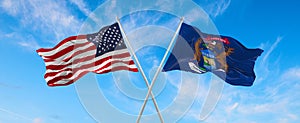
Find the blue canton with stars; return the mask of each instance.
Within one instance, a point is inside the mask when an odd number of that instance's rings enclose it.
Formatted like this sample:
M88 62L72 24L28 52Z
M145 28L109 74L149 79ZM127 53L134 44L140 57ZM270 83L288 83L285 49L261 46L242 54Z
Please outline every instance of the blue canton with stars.
M126 47L125 43L124 43L123 39L118 23L115 23L109 26L103 27L99 32L92 34L87 35L87 40L93 43L94 43L97 48L96 56L95 57L99 56L108 52L121 49L125 49Z

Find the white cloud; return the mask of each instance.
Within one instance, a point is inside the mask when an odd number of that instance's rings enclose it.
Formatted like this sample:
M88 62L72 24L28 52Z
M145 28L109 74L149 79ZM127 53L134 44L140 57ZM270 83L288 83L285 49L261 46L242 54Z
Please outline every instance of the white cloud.
M293 79L294 80L300 80L300 68L299 67L296 67L288 69L286 72L284 72L281 78L284 80L289 80Z
M214 1L209 3L205 6L204 7L205 11L210 15L215 18L218 16L222 15L227 9L229 6L231 2L231 0L214 0Z
M69 0L78 7L80 11L84 13L84 15L90 18L95 22L98 23L96 22L100 22L100 21L92 11L91 11L83 0Z
M237 108L238 112L244 115L251 115L261 113L269 113L275 111L277 109L279 109L275 107L280 106L286 103L285 101L285 103L281 102L279 102L275 104L274 103L270 103L258 104L240 105L238 109ZM252 108L249 108L250 107Z
M9 25L17 32L23 32L21 31L27 32L31 35L35 35L33 38L42 37L38 39L43 39L47 42L56 43L60 40L64 38L68 35L78 32L80 27L81 21L76 18L71 12L71 11L67 9L67 4L63 1L51 1L29 0L31 1L24 0L14 1L6 0L1 2L1 8L10 15L19 20L21 27L13 27L16 25ZM25 35L27 33L20 33ZM25 40L27 39L22 38ZM23 44L25 43L20 43Z
M237 89L233 88L229 91L236 92L240 96L236 97L234 93L230 93L224 92L225 98L230 97L234 99L239 99L240 102L237 107L236 104L232 106L228 102L232 101L223 98L221 102L222 102L222 108L226 109L230 109L232 107L236 108L235 112L232 112L230 117L224 119L227 121L236 117L242 117L242 119L249 121L257 120L249 117L254 117L258 115L264 117L266 117L275 122L281 121L292 122L297 121L299 116L295 115L295 114L300 105L299 98L293 98L295 97L299 97L300 93L297 91L300 89L300 85L297 81L299 80L299 74L300 69L296 67L287 70L287 71L278 74L282 74L282 76L275 74L264 80L269 83L264 85L260 85L260 87L256 86L256 88L262 88L266 90L258 92L252 90L247 91L242 89ZM274 81L269 80L274 77L279 78ZM219 115L223 113L220 110L217 114ZM258 90L260 89L255 89ZM214 117L216 116L211 116Z
M140 101L135 100L131 98L120 90L118 89L121 89L115 86L117 85L109 85L111 86L104 89L103 88L103 93L105 90L105 95L107 95L107 97L106 97L110 104L113 105L120 110L127 113L132 114L138 114L139 112L140 107L142 102ZM147 107L147 110L151 108L149 107ZM122 105L120 105L120 102L122 102ZM130 106L126 105L129 104L130 104Z
M261 63L266 63L268 58L269 58L269 56L277 46L282 39L282 37L277 37L277 39L276 40L270 48L271 49L268 49L264 57L263 58L263 62Z
M12 116L15 117L30 121L32 121L32 119L24 115L22 115L18 113L5 109L4 109L0 107L0 112L3 112Z
M115 20L115 16L111 16L114 15L120 15L121 11L122 10L117 8L117 2L119 1L115 0L111 0L110 2L109 0L105 7L105 14L104 14L107 18L111 18L108 20Z
M259 86L254 86L250 88L236 87L229 86L225 86L222 97L216 108L212 114L206 119L202 122L261 122L261 120L256 118L258 116L267 120L271 122L299 122L299 110L300 102L299 98L295 98L300 96L300 92L298 90L300 89L300 85L298 82L300 78L300 68L297 66L286 70L279 73L274 73L267 77L269 78L264 78L264 84L260 84ZM199 118L200 111L195 108L193 108L188 112L187 117L197 120L202 121ZM278 79L272 79L276 77Z
M68 10L66 5L64 2L52 1L47 1L41 2L37 0L32 0L26 4L30 4L28 5L34 8L30 11L32 13L25 13L26 17L28 15L33 18L24 18L23 21L26 24L42 24L39 26L37 26L37 28L41 28L44 33L49 32L53 32L57 39L65 38L67 33L73 33L77 32L80 27L80 21L76 19L76 17ZM28 9L30 8L25 8Z
M156 1L155 6L159 7L160 9L169 11L176 10L179 8L181 8L184 2L187 2L183 0L174 0L176 1L172 0L166 0L168 1L164 0L157 0L157 3Z
M4 37L7 38L11 38L17 34L14 32L13 32L11 33L4 34Z
M9 0L3 0L1 3L1 7L10 14L15 16L18 12L18 8L19 6L18 2L16 2Z
M200 19L206 20L203 22L208 22L209 18L207 15L208 14L202 13L204 12L198 9L200 8L196 8L192 9L186 13L185 18L183 18L189 22L193 22Z
M182 96L179 101L181 101L182 105L186 105L186 103L191 103L186 100L194 100L192 107L187 111L184 117L190 119L188 118L194 119L198 121L206 121L205 119L207 114L209 114L214 110L215 106L213 101L217 101L218 103L219 98L220 98L217 91L215 91L209 95L209 90L215 90L211 88L209 88L210 83L214 83L216 82L211 82L207 83L211 78L211 76L207 75L202 75L201 78L194 79L187 77L189 78L184 79L183 83L178 87L183 91L179 92L178 96L183 95L190 95L188 96ZM235 110L239 103L235 103L237 104L231 105L226 109L229 111ZM197 91L191 89L196 87ZM176 113L182 113L179 111L177 112L173 112ZM197 94L194 97L193 94ZM170 114L171 116L176 114ZM205 104L204 103L204 102L209 102ZM177 82L178 86L180 83L178 84Z
M87 8L87 7L86 3L82 0L70 0L71 2L77 6L80 10L81 11L87 16L92 12Z
M299 117L297 115L293 114L287 114L287 115L290 119L297 120Z
M265 80L270 79L269 77L274 75L276 74L280 74L278 73L283 71L279 69L280 63L280 57L276 57L275 61L274 59L270 60L269 58L272 53L274 53L275 49L276 49L278 44L280 43L283 38L280 36L278 36L275 41L270 44L271 43L261 43L259 47L262 49L264 49L264 52L261 57L262 57L262 60L258 59L258 63L256 63L257 66L255 70L256 70L257 75L256 82L255 84L258 85L262 84ZM271 66L273 67L270 67ZM259 74L260 73L262 74Z
M163 116L167 118L165 119L177 119L186 112L187 112L190 107L193 103L195 99L197 99L198 92L199 88L199 83L196 82L198 77L194 77L196 76L185 74L189 76L183 76L182 80L183 80L179 87L179 91L176 97L176 98L172 104L177 105L170 108L170 107L165 110L166 115ZM188 114L190 114L189 112Z
M41 47L36 43L38 42L32 41L25 41L27 42L23 41L25 42L18 42L19 45L30 50L37 50L39 48Z
M228 114L229 114L238 107L239 103L235 102L237 103L235 103L231 106L230 106L225 109L227 113Z
M275 78L279 78L273 83L272 82L272 86L269 86L265 88L265 92L267 93L267 98L273 98L278 100L281 98L288 98L290 93L294 93L294 95L298 94L300 95L296 90L296 92L292 92L294 88L295 89L300 88L300 83L298 83L296 82L300 80L300 68L298 67L294 67L282 72L280 76ZM282 95L282 89L289 89L284 93Z
M153 45L156 46L160 46L164 48L167 48L170 42L172 37L174 34L174 32L169 31L164 28L160 28L156 26L149 26L141 28L140 28L131 32L128 34L127 34L129 42L131 43L133 49L136 51L141 48L145 46ZM149 33L150 32L152 33Z

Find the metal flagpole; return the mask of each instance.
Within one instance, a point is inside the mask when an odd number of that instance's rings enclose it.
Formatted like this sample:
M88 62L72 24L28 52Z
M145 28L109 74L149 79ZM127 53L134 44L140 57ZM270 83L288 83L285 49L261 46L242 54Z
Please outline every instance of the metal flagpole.
M183 16L180 20L179 24L175 33L168 47L167 51L166 51L162 60L153 78L151 82L151 84L148 90L148 92L145 99L139 114L139 116L136 122L139 123L144 110L146 104L148 100L149 96L152 91L152 88L154 84L155 83L159 73L160 73L160 72L162 68L162 66L168 54L168 53L171 49L175 41L175 39L180 29L183 22Z
M118 17L116 17L117 23L119 24L121 32L124 34L124 41L127 45L125 46L128 46L130 52L133 56L143 77L143 79L144 79L148 89L148 91L147 96L149 92L149 83L148 79L147 79L145 74L142 68L132 47L131 46L130 42L129 42L126 34L125 31L124 31L122 26ZM163 117L162 116L159 110L159 108L157 104L154 96L152 92L153 91L150 91L151 97L153 101L154 105L159 116L160 121L163 123L164 123ZM139 116L140 118L140 115Z

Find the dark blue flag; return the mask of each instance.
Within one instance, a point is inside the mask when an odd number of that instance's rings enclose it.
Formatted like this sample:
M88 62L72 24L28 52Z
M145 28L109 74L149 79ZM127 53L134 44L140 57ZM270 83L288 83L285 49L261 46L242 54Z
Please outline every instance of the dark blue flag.
M197 28L187 24L183 23L179 32L179 35L177 39L173 49L164 67L163 66L163 71L179 70L196 73L203 74L201 73L211 72L213 73L231 85L250 86L252 85L255 79L254 66L256 60L259 55L264 51L260 49L249 49L244 46L238 41L231 37L215 35L203 33Z

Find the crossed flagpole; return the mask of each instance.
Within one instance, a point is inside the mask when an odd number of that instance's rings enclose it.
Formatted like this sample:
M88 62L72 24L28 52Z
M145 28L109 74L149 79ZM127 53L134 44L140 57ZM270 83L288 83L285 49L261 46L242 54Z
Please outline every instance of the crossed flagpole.
M161 62L151 82L151 85L149 85L149 82L143 70L135 53L129 41L128 40L127 36L124 30L123 29L122 25L118 17L116 17L116 20L119 25L120 29L124 36L124 41L126 45L127 46L128 46L130 54L134 57L134 59L136 62L138 68L143 78L144 79L147 86L148 90L147 94L144 100L144 102L139 113L138 117L136 121L136 123L139 123L142 115L144 111L146 105L150 95L151 97L153 102L156 110L158 114L159 118L162 123L164 123L164 121L154 96L152 92L152 89L161 70L162 70L162 66L165 62L165 60L173 46L175 41L175 39L180 29L181 25L183 22L183 18L181 18L175 33L173 36L171 41L168 47L166 52L165 53Z

